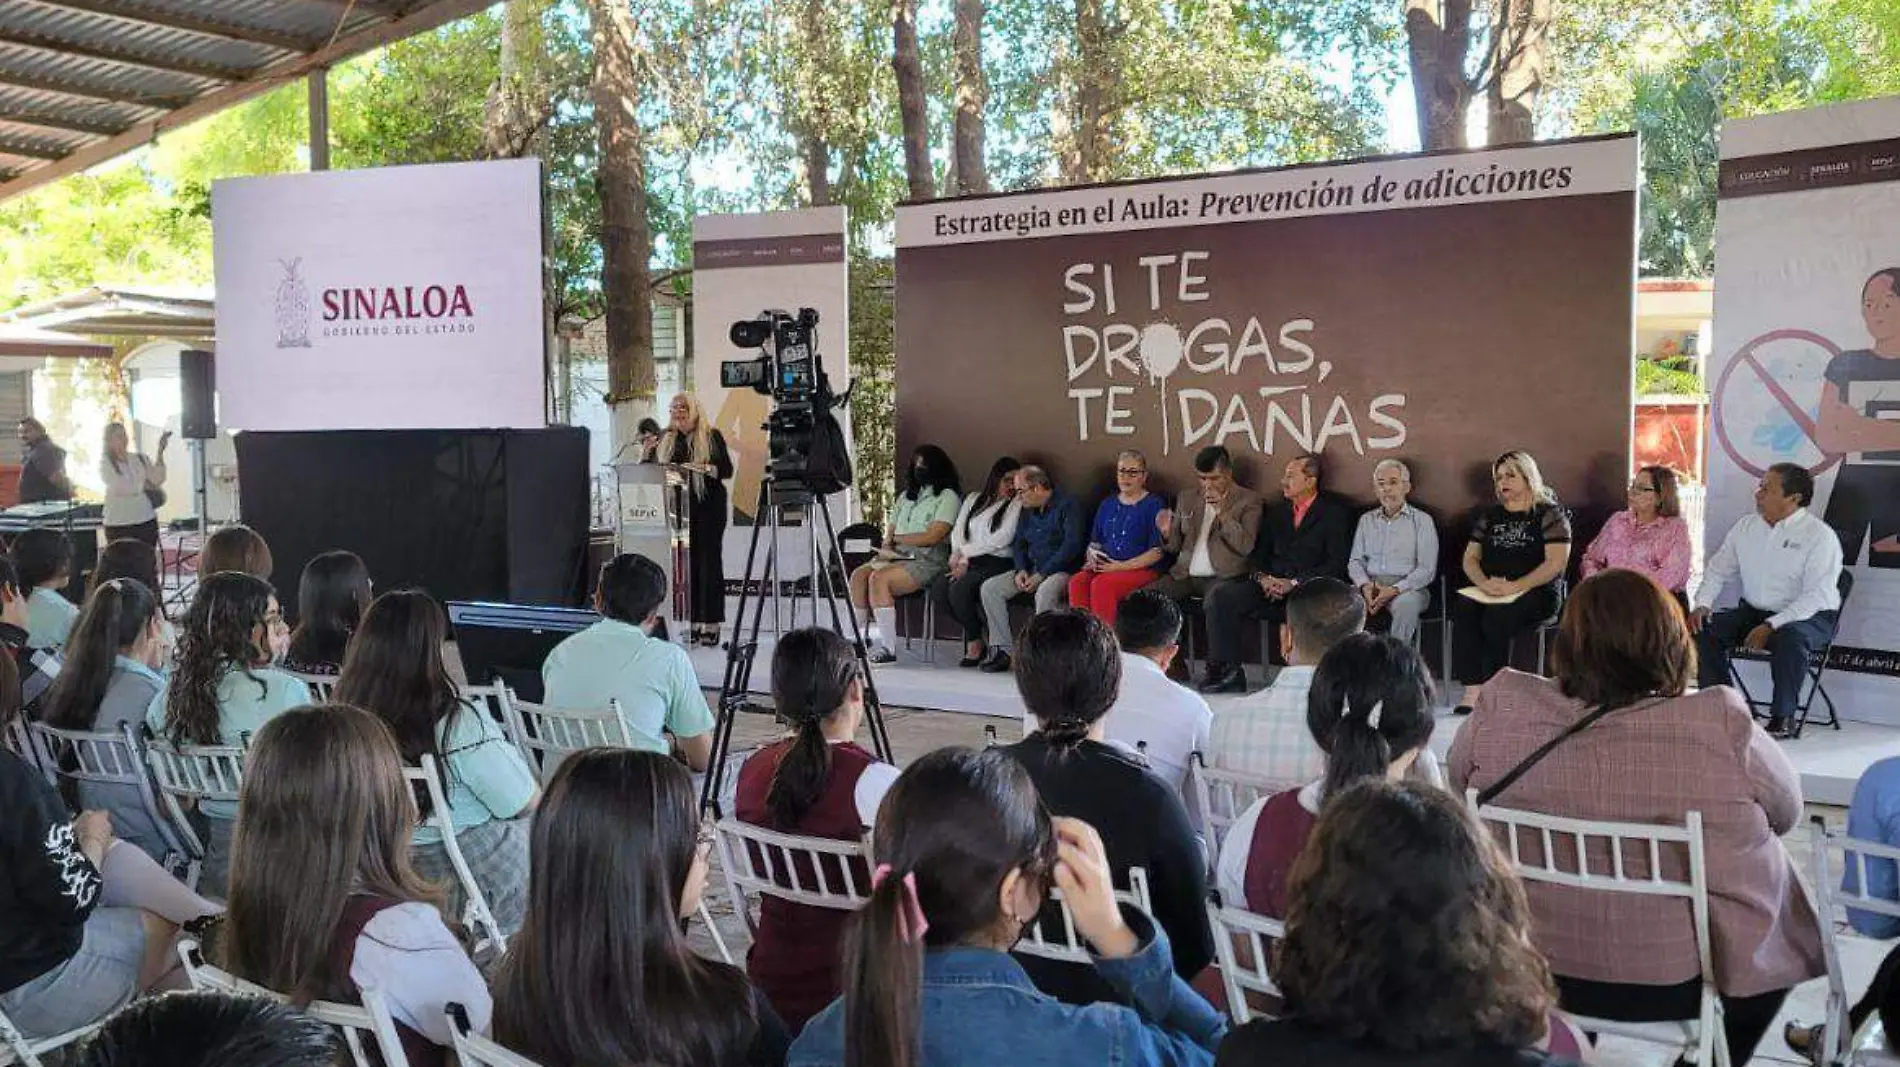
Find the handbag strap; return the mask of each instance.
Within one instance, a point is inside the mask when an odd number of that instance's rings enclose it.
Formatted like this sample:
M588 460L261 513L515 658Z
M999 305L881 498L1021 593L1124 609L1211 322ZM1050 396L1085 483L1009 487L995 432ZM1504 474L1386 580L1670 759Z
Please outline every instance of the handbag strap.
M1599 707L1568 727L1535 750L1491 785L1478 793L1477 802L1480 807L1486 805L1513 785L1563 743L1591 726L1612 712L1635 705L1613 705Z

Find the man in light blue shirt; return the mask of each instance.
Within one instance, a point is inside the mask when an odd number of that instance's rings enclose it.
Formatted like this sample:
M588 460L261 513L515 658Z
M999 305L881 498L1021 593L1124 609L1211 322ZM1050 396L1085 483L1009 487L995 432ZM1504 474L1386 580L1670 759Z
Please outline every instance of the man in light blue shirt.
M1430 587L1436 576L1440 542L1432 519L1407 502L1412 483L1408 467L1396 459L1385 459L1374 468L1374 484L1378 505L1359 518L1348 562L1349 577L1367 604L1368 630L1377 630L1379 617L1384 614L1393 637L1409 643L1416 639L1420 616L1430 602Z
M594 605L603 619L562 641L549 655L542 668L547 705L562 709L600 709L616 699L635 748L666 753L669 733L690 768L704 772L710 760L714 720L685 649L650 636L647 631L667 593L665 573L655 562L636 554L622 554L603 567Z
M1900 757L1890 757L1876 762L1865 770L1856 785L1848 816L1848 837L1900 847ZM1891 901L1900 900L1900 883L1894 861L1868 856L1863 859L1866 871L1866 895ZM1900 937L1900 918L1849 908L1847 917L1855 930L1864 936L1885 939ZM1858 892L1859 874L1858 865L1849 860L1842 885L1850 892Z

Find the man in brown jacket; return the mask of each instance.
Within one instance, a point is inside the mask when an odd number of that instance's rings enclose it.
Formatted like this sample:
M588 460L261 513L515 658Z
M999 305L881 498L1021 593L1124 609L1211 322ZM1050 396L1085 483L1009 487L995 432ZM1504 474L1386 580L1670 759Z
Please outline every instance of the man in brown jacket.
M1262 500L1258 494L1235 483L1231 456L1225 447L1216 445L1202 449L1194 459L1199 487L1181 492L1174 512L1162 511L1157 518L1166 550L1177 557L1169 573L1150 587L1176 600L1206 596L1218 582L1248 579L1262 514Z

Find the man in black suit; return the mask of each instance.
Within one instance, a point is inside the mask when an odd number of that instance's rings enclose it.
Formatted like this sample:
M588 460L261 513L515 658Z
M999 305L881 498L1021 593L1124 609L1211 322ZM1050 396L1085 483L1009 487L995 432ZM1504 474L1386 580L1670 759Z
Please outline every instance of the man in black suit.
M1339 495L1321 491L1321 464L1319 456L1306 453L1287 462L1282 479L1283 499L1265 510L1252 557L1252 581L1223 583L1209 592L1204 607L1209 634L1209 662L1201 690L1208 693L1244 692L1246 685L1242 665L1242 638L1247 620L1264 620L1271 628L1284 622L1286 597L1300 582L1323 576L1345 581L1356 517L1354 506Z

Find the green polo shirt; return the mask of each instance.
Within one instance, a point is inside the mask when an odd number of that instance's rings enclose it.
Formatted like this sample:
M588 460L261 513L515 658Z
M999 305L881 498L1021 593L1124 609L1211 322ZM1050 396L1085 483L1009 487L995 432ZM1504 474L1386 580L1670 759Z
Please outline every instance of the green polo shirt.
M261 667L248 670L228 669L218 684L219 722L219 743L228 746L242 746L246 735L253 734L272 718L285 711L314 703L308 687L303 681L275 668ZM150 703L146 718L156 734L169 737L166 721L166 705L169 689L169 678ZM238 811L235 803L207 802L202 805L202 813L209 818L235 819Z
M651 751L667 752L666 732L685 739L712 731L714 720L685 649L651 637L636 625L605 618L562 641L548 656L542 670L545 688L544 704L559 709L600 709L617 699L634 747Z
M27 647L57 650L64 646L81 610L56 589L42 587L34 590L27 598L26 617L28 636Z
M524 758L478 702L463 700L463 707L438 726L446 767L445 797L452 825L458 833L496 819L512 819L523 813L535 796L537 784ZM416 844L436 844L441 836L432 825L418 826L413 839Z

